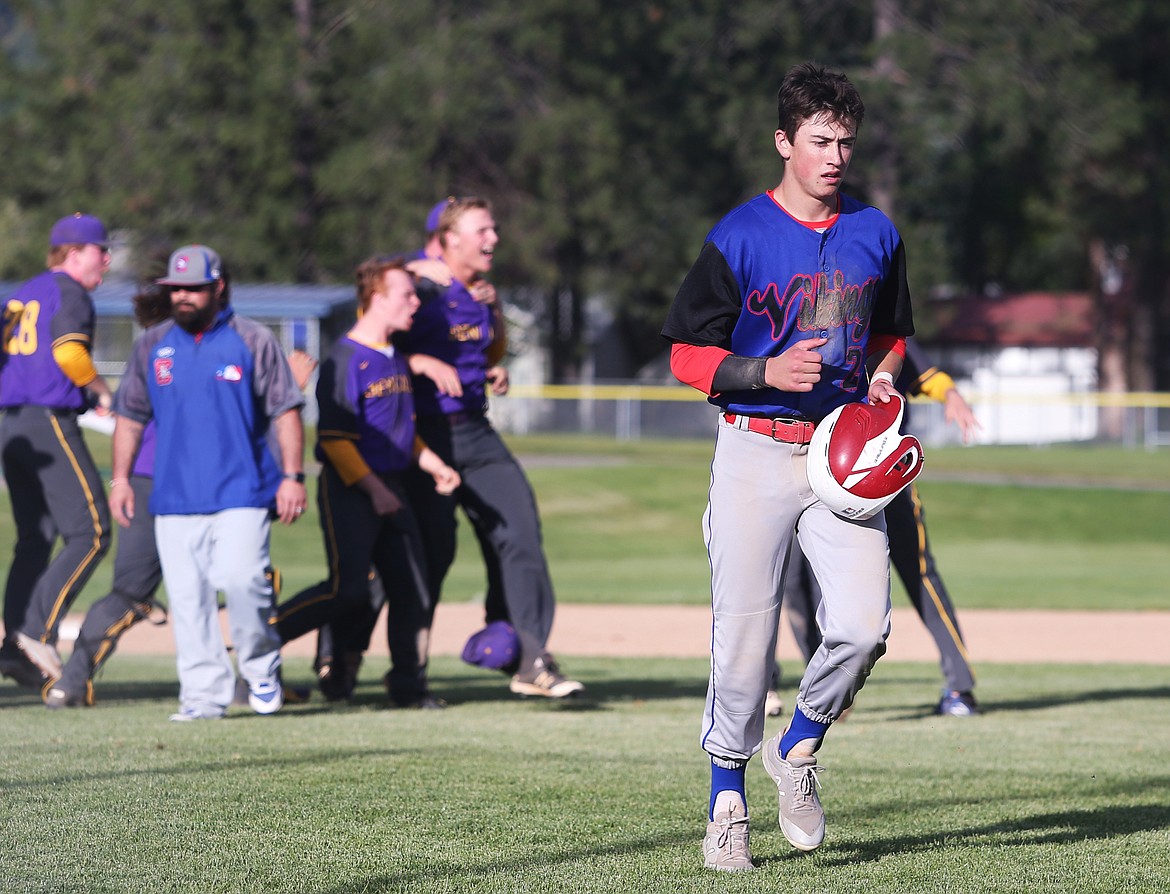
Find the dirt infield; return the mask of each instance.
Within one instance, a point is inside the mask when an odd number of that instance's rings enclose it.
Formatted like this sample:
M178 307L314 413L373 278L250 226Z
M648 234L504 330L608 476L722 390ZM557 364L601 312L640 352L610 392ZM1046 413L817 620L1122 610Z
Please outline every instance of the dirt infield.
M962 610L960 620L972 663L1122 663L1170 665L1170 612L1062 612ZM711 612L704 606L560 605L549 646L557 655L611 657L707 657ZM475 603L441 603L436 616L432 654L459 655L466 638L483 624L483 607ZM912 608L895 607L887 661L937 661L938 652ZM173 641L169 627L142 623L131 629L120 642L120 652L143 654L173 654ZM284 653L292 657L313 655L314 638L307 636L285 646ZM780 657L800 655L784 622L779 649ZM384 616L372 639L371 654L386 655ZM63 647L75 636L81 617L70 616L62 628Z

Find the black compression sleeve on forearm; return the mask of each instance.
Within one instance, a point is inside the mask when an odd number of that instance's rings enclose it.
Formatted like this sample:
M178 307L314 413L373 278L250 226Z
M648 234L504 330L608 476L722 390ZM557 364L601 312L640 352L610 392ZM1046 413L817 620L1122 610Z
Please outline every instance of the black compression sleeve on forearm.
M755 358L730 355L719 364L712 379L711 392L715 394L729 392L761 389L767 387L765 381L765 372L766 358Z

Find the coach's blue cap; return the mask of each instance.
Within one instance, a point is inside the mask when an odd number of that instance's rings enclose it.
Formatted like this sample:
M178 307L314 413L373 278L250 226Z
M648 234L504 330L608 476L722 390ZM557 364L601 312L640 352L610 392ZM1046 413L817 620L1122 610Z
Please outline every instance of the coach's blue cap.
M157 284L168 286L204 286L222 279L222 262L218 253L206 246L194 244L181 247L172 253L169 260L167 276L156 280Z
M106 228L102 221L96 217L77 212L57 221L52 228L49 241L51 247L76 244L80 245L93 244L107 248L111 242Z
M426 233L429 235L437 232L442 212L454 201L454 197L448 197L434 206L428 215L426 221Z
M498 670L506 668L518 660L520 653L520 641L514 629L507 621L494 621L475 633L467 640L462 653L462 660L469 664L489 669Z

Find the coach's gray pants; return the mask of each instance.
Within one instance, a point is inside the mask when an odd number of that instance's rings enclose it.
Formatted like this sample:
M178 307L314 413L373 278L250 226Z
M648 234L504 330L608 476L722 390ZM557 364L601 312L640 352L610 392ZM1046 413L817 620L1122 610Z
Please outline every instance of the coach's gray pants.
M219 623L217 591L224 592L229 620L229 627L240 674L248 683L275 682L279 675L281 642L274 623L275 608L272 585L268 576L270 519L268 509L239 508L208 515L165 515L156 517L156 538L170 606L170 619L175 638L181 707L211 714L222 714L233 700L235 677Z
M763 703L772 673L783 585L793 536L797 536L824 594L816 615L824 641L808 663L796 704L811 719L832 723L850 706L877 659L884 653L891 619L889 564L883 515L859 523L836 516L810 492L806 471L807 446L788 444L730 426L720 416L708 505L703 524L712 572L712 664L701 738L702 747L714 757L745 761L761 747L764 728Z

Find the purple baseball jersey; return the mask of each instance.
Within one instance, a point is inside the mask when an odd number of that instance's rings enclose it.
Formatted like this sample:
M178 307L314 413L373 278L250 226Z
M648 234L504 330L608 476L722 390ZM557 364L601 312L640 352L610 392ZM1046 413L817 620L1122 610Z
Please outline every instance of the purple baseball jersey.
M323 462L329 462L319 443L330 438L351 441L372 471L381 474L405 470L412 462L414 437L414 406L409 368L399 352L393 349L380 350L346 337L336 343L329 358L322 364L316 391L319 409L317 459Z
M5 303L2 352L0 356L0 407L34 405L69 410L85 409L86 400L83 390L73 383L58 365L53 355L53 348L60 343L75 341L90 345L92 341L95 313L91 296L79 283L64 273L47 271L24 283Z
M416 376L414 380L414 399L418 415L465 413L484 413L487 402L485 388L488 349L494 339L491 308L475 299L463 284L456 282L446 289L424 280L419 287L420 306L410 330L397 335L394 342L408 354L420 354L432 356L457 368L463 391L461 398L439 393L433 382L425 376Z

